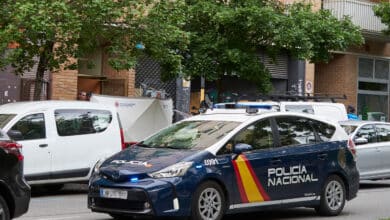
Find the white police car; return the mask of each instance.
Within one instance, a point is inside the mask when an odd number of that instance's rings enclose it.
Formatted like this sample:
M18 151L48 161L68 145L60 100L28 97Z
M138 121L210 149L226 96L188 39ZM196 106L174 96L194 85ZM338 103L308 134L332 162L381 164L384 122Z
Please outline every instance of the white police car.
M263 111L249 114L243 109L215 109L179 122L157 133L143 141L97 164L90 180L88 199L88 206L92 211L107 213L116 219L125 217L142 215L151 216L189 216L193 219L211 220L220 219L227 213L262 210L266 208L295 207L299 206L314 207L321 215L338 215L342 210L346 201L356 197L359 185L359 175L351 149L353 145L344 130L337 124L321 120L312 115L306 114Z

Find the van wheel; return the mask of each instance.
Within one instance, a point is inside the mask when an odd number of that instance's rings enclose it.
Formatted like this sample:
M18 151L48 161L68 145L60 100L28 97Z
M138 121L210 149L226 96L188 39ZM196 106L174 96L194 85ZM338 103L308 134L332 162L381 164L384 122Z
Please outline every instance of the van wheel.
M2 196L0 194L0 220L10 220L10 215L8 207L6 202Z
M331 175L333 176L329 176L324 185L321 193L321 197L320 204L316 209L317 213L321 215L328 216L335 216L339 214L340 214L344 207L346 199L346 192L344 183L340 177L336 175Z
M200 185L195 192L194 196L192 200L191 213L191 219L196 220L221 220L225 212L225 206L226 208L225 200L225 196L219 184L215 182L209 181Z

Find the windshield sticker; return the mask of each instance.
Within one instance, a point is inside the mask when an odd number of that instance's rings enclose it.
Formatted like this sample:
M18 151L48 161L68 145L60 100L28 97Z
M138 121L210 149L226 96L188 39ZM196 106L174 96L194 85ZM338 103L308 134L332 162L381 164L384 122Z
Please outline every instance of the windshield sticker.
M141 161L135 161L119 160L114 160L110 163L115 164L125 164L129 165L142 166L149 168L153 166L153 165L147 162Z
M306 183L317 182L319 178L315 178L313 173L309 173L304 165L298 164L300 165L293 166L286 168L287 167L269 168L268 171L268 186L280 186L293 184Z

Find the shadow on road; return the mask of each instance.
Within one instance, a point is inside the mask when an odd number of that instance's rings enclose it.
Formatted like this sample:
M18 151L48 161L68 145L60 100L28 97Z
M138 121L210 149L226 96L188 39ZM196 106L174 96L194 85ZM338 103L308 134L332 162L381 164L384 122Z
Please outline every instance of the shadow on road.
M59 185L37 186L33 186L32 188L31 195L32 197L53 196L61 195L82 194L87 194L88 190L88 185L86 184L66 184L61 188L60 189Z
M360 189L368 189L385 188L390 188L390 181L388 180L379 180L377 181L361 181L360 184Z

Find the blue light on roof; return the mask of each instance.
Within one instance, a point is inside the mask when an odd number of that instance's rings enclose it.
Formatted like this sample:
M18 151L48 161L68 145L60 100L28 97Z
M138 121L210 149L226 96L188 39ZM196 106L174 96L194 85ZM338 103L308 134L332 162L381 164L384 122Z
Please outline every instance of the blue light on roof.
M133 177L129 180L133 183L135 183L139 181L138 177Z
M203 168L203 166L201 165L196 165L196 168L199 169Z

